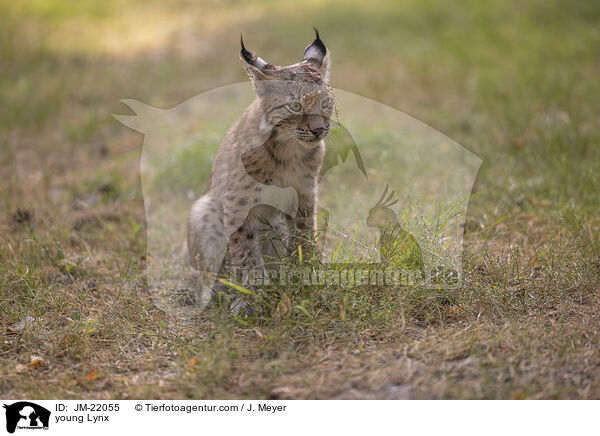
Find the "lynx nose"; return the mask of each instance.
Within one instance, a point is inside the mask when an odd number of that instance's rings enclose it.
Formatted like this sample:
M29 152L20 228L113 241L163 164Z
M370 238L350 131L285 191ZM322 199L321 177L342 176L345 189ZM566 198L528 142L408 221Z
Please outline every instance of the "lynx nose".
M308 116L307 124L308 130L316 137L320 136L328 129L329 125L329 121L324 117L316 114L312 114Z
M325 128L323 127L319 127L317 128L312 128L310 129L311 133L315 136L319 136L324 132Z

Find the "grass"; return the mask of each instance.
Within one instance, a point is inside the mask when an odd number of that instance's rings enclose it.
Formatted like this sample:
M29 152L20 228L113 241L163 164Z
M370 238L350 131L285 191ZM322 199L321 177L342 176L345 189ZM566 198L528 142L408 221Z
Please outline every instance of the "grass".
M69 398L600 398L598 311L600 268L599 199L600 178L598 53L600 8L597 2L577 1L567 7L557 1L439 3L435 2L305 2L299 13L292 2L191 2L83 1L61 6L45 0L23 2L0 1L0 175L0 393L2 397ZM150 257L145 238L152 229L145 215L139 166L143 136L118 124L110 115L129 111L119 100L130 97L166 109L204 91L246 79L237 57L239 32L243 32L247 46L274 63L294 63L311 38L311 25L317 25L333 56L332 81L335 86L380 101L415 117L459 142L483 159L466 216L463 288L450 293L364 287L274 288L273 307L288 296L292 309L281 317L241 322L220 310L207 310L188 320L175 320L156 307L144 272ZM192 153L167 162L159 180L182 191L203 182L193 167L209 168L210 155ZM42 363L31 364L31 356L42 357ZM376 141L376 132L363 132Z

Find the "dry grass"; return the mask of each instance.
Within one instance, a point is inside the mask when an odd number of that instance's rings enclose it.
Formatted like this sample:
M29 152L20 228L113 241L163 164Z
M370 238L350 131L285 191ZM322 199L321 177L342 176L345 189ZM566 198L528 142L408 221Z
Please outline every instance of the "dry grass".
M40 398L600 398L600 368L598 320L600 287L599 174L597 27L600 11L595 3L579 2L567 8L558 2L468 2L455 6L418 2L377 2L371 6L310 3L290 21L291 4L208 2L199 4L181 1L167 7L159 3L81 2L73 9L40 0L25 3L0 2L0 100L0 175L0 397ZM447 295L408 294L401 298L391 290L365 288L352 292L325 286L316 296L297 289L309 303L311 319L295 315L277 322L241 324L217 309L183 323L170 318L153 305L145 282L145 221L138 166L142 137L116 123L109 114L123 111L117 100L131 96L162 107L171 106L206 89L244 79L236 56L239 31L247 33L252 46L281 63L295 60L288 48L304 46L315 23L334 54L334 84L398 107L453 137L484 159L467 216L464 288Z

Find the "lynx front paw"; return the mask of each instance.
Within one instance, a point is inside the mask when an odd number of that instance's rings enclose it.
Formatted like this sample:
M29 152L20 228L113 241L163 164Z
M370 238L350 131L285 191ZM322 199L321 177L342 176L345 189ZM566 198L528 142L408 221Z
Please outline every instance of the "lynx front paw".
M229 309L232 314L238 317L243 317L243 318L251 316L255 313L255 309L253 305L247 302L240 298L235 298L229 306Z

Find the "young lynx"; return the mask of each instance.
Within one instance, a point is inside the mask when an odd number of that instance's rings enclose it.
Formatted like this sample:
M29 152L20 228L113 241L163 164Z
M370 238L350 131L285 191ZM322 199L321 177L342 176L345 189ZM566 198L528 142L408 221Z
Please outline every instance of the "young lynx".
M239 279L245 280L249 271L260 271L265 274L270 260L290 253L301 245L307 253L313 249L311 242L316 230L317 184L325 148L323 139L329 132L329 120L334 108L333 96L328 85L329 55L315 28L316 38L305 50L302 62L287 66L275 66L248 51L241 40L240 58L252 82L257 98L245 111L224 137L213 164L209 186L205 194L193 204L189 218L188 249L191 263L205 278L203 286L212 286L216 275L221 269L223 263L240 269Z

